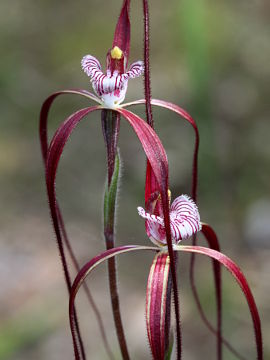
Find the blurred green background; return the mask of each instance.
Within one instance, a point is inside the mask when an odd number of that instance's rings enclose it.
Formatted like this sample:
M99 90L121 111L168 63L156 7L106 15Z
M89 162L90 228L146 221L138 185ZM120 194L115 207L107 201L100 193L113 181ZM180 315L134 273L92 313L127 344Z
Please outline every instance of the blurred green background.
M265 358L270 358L270 261L270 194L269 97L270 59L270 7L268 0L176 0L166 1L150 1L151 21L151 61L153 97L172 101L185 108L197 121L201 135L199 175L199 206L202 220L211 224L219 235L223 251L238 263L247 277L254 294L261 316L264 335ZM53 91L68 88L90 89L89 81L80 68L80 58L89 53L97 57L104 66L106 52L110 48L121 1L81 0L74 1L30 0L2 0L0 4L0 44L1 52L0 85L1 92L0 153L1 212L0 269L0 360L73 359L67 308L68 299L48 210L38 135L38 117L42 101ZM57 177L57 191L74 249L82 264L104 249L102 234L102 199L106 173L104 148L99 115L91 115L75 131L62 159ZM150 244L145 235L143 222L137 215L136 206L143 205L145 160L137 139L127 125L121 121L120 145L123 165L117 220L117 244ZM124 323L132 359L150 359L144 320L145 287L152 254L130 254L119 259L120 292ZM173 197L190 191L191 165L194 139L191 128L172 113L154 109L156 128L167 150L170 163L170 182ZM188 276L189 257L183 253L179 260L179 279L182 319L184 360L196 360L200 358L215 359L215 340L202 323L192 299ZM229 274L224 271L224 334L247 359L255 359L255 349L251 320L244 297ZM89 283L104 319L110 343L116 358L120 357L112 322L105 265L94 272ZM90 359L107 359L96 322L82 292L78 303L84 337ZM204 308L211 320L216 319L211 265L207 259L197 259L197 283ZM78 109L89 105L87 101L73 95L57 100L51 112L49 127L51 135L64 118ZM143 25L141 1L131 1L132 44L130 61L142 59L143 49L142 31ZM142 79L130 80L126 101L143 97ZM133 110L144 117L143 107ZM225 360L235 358L225 350Z

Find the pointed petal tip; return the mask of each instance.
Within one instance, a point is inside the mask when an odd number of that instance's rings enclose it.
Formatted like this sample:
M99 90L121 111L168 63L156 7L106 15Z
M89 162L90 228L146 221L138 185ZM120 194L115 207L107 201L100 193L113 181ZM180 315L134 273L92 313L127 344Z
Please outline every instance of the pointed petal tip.
M113 47L118 46L124 53L127 59L128 59L129 55L130 45L130 21L129 16L130 4L130 0L124 0L122 8L118 20L115 31L113 42Z

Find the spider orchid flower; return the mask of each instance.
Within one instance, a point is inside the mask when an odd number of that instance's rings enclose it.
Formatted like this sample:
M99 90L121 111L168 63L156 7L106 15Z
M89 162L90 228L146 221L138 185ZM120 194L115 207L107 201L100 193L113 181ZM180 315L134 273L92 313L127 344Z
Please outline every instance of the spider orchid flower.
M196 233L201 230L201 225L199 212L197 207L194 201L190 199L187 195L181 195L174 200L170 208L170 224L173 244L178 244L182 240L187 239ZM147 234L150 239L154 244L162 246L166 245L166 232L164 224L164 218L153 213L146 212L142 207L138 207L138 212L140 216L146 219L146 230Z
M115 109L124 101L128 85L128 80L142 75L144 71L144 65L142 61L135 62L127 69L130 45L130 23L129 16L130 0L124 0L121 12L116 26L112 49L108 51L106 62L106 71L105 75L102 71L100 63L96 58L90 55L84 56L81 62L83 71L90 77L90 81L96 94L98 97L97 101L105 108L110 109Z
M144 70L143 61L137 61L131 65L128 71L126 71L126 67L127 59L123 52L119 47L116 46L107 53L107 65L106 74L103 73L99 61L94 57L90 55L87 55L83 57L81 64L84 71L89 77L95 92L104 107L110 109L115 109L124 101L128 85L128 80L131 78L135 78L141 76Z
M82 61L83 69L89 77L96 95L84 90L66 90L57 92L48 97L42 107L40 117L40 137L42 152L46 173L46 181L50 210L69 294L69 312L71 332L76 360L86 359L75 306L76 296L81 286L85 286L91 305L95 306L84 280L99 264L108 261L109 277L116 273L114 265L110 274L110 267L116 255L137 251L154 251L156 255L151 266L147 285L146 308L147 333L154 360L170 359L170 311L172 292L174 297L177 360L181 360L181 337L175 252L206 255L213 260L217 299L220 299L220 265L224 265L232 274L237 281L245 296L251 313L255 332L258 359L263 360L260 319L254 299L244 276L236 264L220 252L216 235L210 226L201 223L199 213L196 205L197 175L197 163L199 139L197 125L190 115L178 106L167 101L151 99L149 69L149 31L148 0L143 0L145 32L144 62L137 62L128 67L130 41L129 0L123 0L123 6L117 23L112 46L107 55L106 73L102 72L100 62L91 55L86 55ZM68 239L60 209L56 197L56 174L61 156L67 142L76 126L88 115L97 111L101 111L103 131L108 153L111 152L111 157L107 159L112 161L110 182L105 190L104 205L104 223L108 224L109 229L108 236L114 238L114 216L119 168L119 158L117 154L117 140L119 128L120 116L127 121L139 139L147 159L145 195L145 210L141 207L138 212L146 221L146 233L157 246L153 247L134 245L115 247L112 240L112 246L105 251L88 262L80 269ZM162 144L153 128L153 122L151 110L152 105L171 110L192 125L195 135L195 148L193 160L193 177L191 194L194 201L184 195L176 198L170 207L168 159ZM48 114L52 104L57 97L66 94L77 94L97 102L99 106L91 106L77 111L61 123L50 142L48 144L47 129ZM111 298L114 302L113 312L118 339L123 359L130 360L120 318L119 302L116 285L116 275L110 281ZM145 71L145 98L123 105L129 79L139 76ZM211 248L196 246L184 246L178 243L201 230ZM128 106L146 104L146 112L147 122L124 108ZM65 252L68 251L77 270L77 277L72 281ZM219 330L220 324L219 318L217 330L209 325L218 338L218 360L221 360L221 342L226 343ZM112 358L106 339L102 322L99 321L103 339L108 355ZM100 314L96 311L96 316L100 319ZM221 301L217 301L218 309Z

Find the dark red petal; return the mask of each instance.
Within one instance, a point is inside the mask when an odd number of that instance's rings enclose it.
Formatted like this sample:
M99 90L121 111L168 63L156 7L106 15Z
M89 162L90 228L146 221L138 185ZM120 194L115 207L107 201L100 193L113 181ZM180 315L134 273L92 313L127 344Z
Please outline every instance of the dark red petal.
M40 140L43 159L46 168L46 165L48 148L47 131L48 115L50 108L56 98L60 95L71 94L75 94L83 96L89 99L94 101L99 102L99 100L96 96L89 92L85 90L75 89L70 89L57 92L48 97L43 104L40 114ZM113 358L111 350L109 346L105 331L101 316L98 309L86 284L85 284L84 288L89 302L94 312L98 322L105 348L108 354L109 358ZM63 239L76 270L79 271L79 265L68 238L63 219L58 203L56 202L59 225Z
M99 109L98 105L80 110L73 114L67 119L63 122L57 130L51 142L48 152L47 160L46 165L46 179L49 202L52 217L56 233L57 239L61 239L60 231L59 226L57 219L57 211L55 189L55 181L56 173L59 161L64 147L71 133L78 123L88 114Z
M152 98L151 103L160 107L166 108L172 111L173 111L182 117L186 120L192 125L195 135L195 143L193 159L193 167L192 184L192 188L191 195L194 201L197 202L197 186L198 178L197 180L198 174L198 160L199 138L199 134L198 129L196 123L192 117L183 109L177 105L174 104L166 101L154 99L153 100Z
M132 245L128 246L122 246L111 249L104 252L90 260L89 262L84 265L77 275L73 283L70 294L69 307L70 328L71 330L73 340L75 357L76 360L80 360L81 359L79 351L79 346L78 341L76 336L75 325L75 302L76 296L81 286L84 282L85 278L89 275L92 270L105 261L117 255L134 251L144 250L159 251L159 249L155 247L139 246Z
M67 263L66 261L63 244L61 230L63 231L63 227L61 227L61 223L62 217L59 218L59 208L56 200L55 187L55 179L58 163L64 146L71 132L78 122L85 116L90 112L95 110L99 107L93 107L91 108L84 109L72 115L59 127L52 141L48 153L47 151L46 172L46 180L49 203L51 214L52 219L55 232L60 255L63 267L65 278L69 292L71 288L71 281ZM76 330L79 341L83 359L85 359L83 344L81 337L78 323L75 314Z
M123 4L118 21L116 27L113 42L113 47L118 46L124 53L127 60L127 62L129 57L130 43L130 23L129 14L130 4L130 0L124 0Z
M44 164L46 165L48 145L47 142L47 121L49 110L53 102L56 97L62 94L78 94L88 98L89 99L99 102L99 99L94 95L87 91L78 89L73 89L69 90L60 91L51 95L43 104L40 114L40 137L41 147ZM59 206L56 201L57 220L55 221L59 222L59 227L65 243L70 254L71 258L74 263L75 267L78 267L78 264L73 252L66 233L62 217ZM104 342L105 347L109 356L111 357L111 352L107 341L106 336L100 315L88 289L85 289L90 303L96 315L100 328ZM61 241L61 247L60 255L63 266L65 270L65 277L68 290L70 290L70 276L66 261L65 254L62 243L62 238ZM83 358L85 358L85 356L77 318L76 319L76 329L77 331Z
M191 193L192 197L195 202L197 201L197 185L198 179L197 181L198 171L198 160L199 138L199 134L197 126L195 120L183 109L177 105L174 104L163 100L155 99L151 99L151 104L154 105L165 108L174 112L181 116L191 124L194 130L195 136L195 145L193 159L192 191ZM145 99L141 99L141 100L134 101L123 105L125 107L134 105L145 104Z
M160 252L156 256L153 261L149 274L147 286L146 301L146 321L148 338L154 360L163 360L169 343L170 317L170 311L171 295L169 283L170 265L170 258L168 254Z
M151 165L156 177L160 191L167 192L168 188L168 162L166 153L160 140L154 130L142 119L138 116L131 112L125 109L116 109L129 123L133 128L139 139L141 143L145 153Z
M215 290L217 311L217 330L213 329L212 325L209 322L202 308L196 288L194 280L194 262L195 258L192 257L191 268L190 266L191 275L190 273L191 283L192 289L196 303L197 303L198 309L203 320L210 330L217 334L217 359L222 359L222 301L222 297L221 290L222 292L221 279L221 271L220 264L217 260L213 260L213 269L215 286ZM202 232L206 239L210 248L217 251L220 251L219 241L215 233L211 227L206 224L202 224Z
M217 310L217 326L216 328L211 324L206 315L202 307L197 290L194 277L195 253L192 253L190 271L190 276L191 286L194 297L198 310L203 321L210 331L217 336L217 351L218 359L220 359L222 355L221 343L223 343L232 354L237 358L241 360L246 360L222 335L222 296L221 294L222 290L221 273L220 264L215 260L213 260L213 269L215 285L216 300ZM207 224L202 224L202 232L207 242L209 247L214 250L220 251L220 247L219 242L217 236L212 228Z
M175 246L175 250L181 251L201 254L205 255L214 259L227 268L231 273L238 283L240 287L244 294L248 304L252 319L254 328L255 337L257 353L257 360L263 360L263 354L262 337L260 317L257 308L255 301L246 279L241 270L232 260L222 253L218 251L211 249L203 247L197 246L180 246Z
M46 164L48 145L47 124L48 118L48 114L54 100L60 95L73 94L77 94L85 97L94 101L99 102L99 100L96 96L89 92L85 90L77 89L69 89L65 90L59 91L50 95L44 102L41 109L40 114L40 118L39 131L41 147L43 159Z

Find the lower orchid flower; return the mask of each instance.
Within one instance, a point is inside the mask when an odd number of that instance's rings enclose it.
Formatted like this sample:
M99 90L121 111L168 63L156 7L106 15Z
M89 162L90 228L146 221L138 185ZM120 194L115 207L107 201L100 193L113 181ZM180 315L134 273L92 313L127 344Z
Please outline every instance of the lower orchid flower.
M197 207L194 201L190 199L187 195L181 195L174 200L170 208L170 224L173 244L178 244L182 240L187 239L195 234L201 230L201 225L199 212ZM138 212L140 216L146 219L146 228L147 234L150 240L154 243L158 245L162 246L166 245L166 232L164 223L164 219L162 216L147 212L141 207L138 207Z

